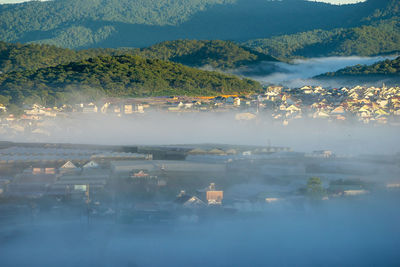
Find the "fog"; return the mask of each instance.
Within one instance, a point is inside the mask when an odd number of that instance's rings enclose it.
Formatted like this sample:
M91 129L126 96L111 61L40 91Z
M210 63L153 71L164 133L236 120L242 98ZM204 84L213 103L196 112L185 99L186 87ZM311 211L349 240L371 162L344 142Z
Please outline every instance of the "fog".
M268 114L258 114L256 119L248 121L237 121L234 116L241 111L232 112L175 113L149 112L143 115L122 117L107 115L80 114L64 118L58 118L47 120L40 127L40 133L30 134L21 133L9 134L0 134L0 139L9 141L95 144L114 145L162 145L185 144L201 144L205 143L255 145L265 146L269 145L289 147L296 151L307 152L324 149L329 149L338 153L349 154L366 154L373 153L392 154L400 151L400 144L397 142L399 127L395 126L381 125L377 126L347 123L335 123L322 120L305 119L294 120L287 126L283 126L280 121L273 121Z
M94 224L89 226L84 223L54 221L38 222L24 226L12 225L6 236L1 229L2 246L0 252L0 262L2 266L177 266L268 266L398 266L400 259L398 252L400 241L400 231L398 227L399 216L398 198L379 201L364 200L353 202L338 202L315 207L307 211L297 207L298 211L288 210L278 210L255 214L240 214L231 218L222 218L216 215L205 222L177 222L171 225L136 225Z
M284 62L274 63L263 63L245 71L233 71L236 73L240 73L243 75L248 76L265 84L281 84L288 87L299 87L307 85L316 85L333 86L338 87L343 86L343 82L337 81L331 79L328 81L314 80L313 77L328 72L333 72L346 67L361 64L370 65L386 59L394 59L394 56L361 57L353 56L349 57L327 57L304 59L298 59L289 64ZM269 73L264 76L263 73Z
M369 194L358 197L333 197L328 200L314 201L298 193L299 188L304 187L311 174L306 172L304 162L281 159L279 155L270 155L278 160L255 165L249 157L246 161L238 161L237 170L229 174L227 185L223 190L227 200L222 208L206 208L202 210L170 210L175 216L167 220L151 221L121 222L112 217L87 219L84 201L80 215L70 216L77 207L55 201L51 209L45 201L38 216L28 210L4 220L0 214L0 266L222 266L400 266L400 230L398 226L400 215L398 191L389 192L381 188L386 181L399 181L399 165L397 161L380 163L373 161L363 162L358 158L324 162L332 169L346 167L352 168L360 172L320 174L326 188L332 179L360 178L378 184L377 189ZM321 149L329 149L340 155L379 154L393 155L400 151L398 139L399 127L362 125L306 119L291 121L287 127L271 120L269 116L260 114L252 121L239 121L234 118L237 112L177 113L150 112L144 114L122 117L100 114L78 114L46 120L40 127L40 132L30 133L1 134L0 139L9 141L122 145L158 145L211 143L216 144L244 144L265 146L269 145L290 147L296 152L308 152ZM262 192L281 194L283 199L273 203L253 199ZM140 202L133 200L125 203L104 202L105 209L132 206ZM155 203L173 201L173 197L152 199ZM204 179L209 179L210 174L204 169ZM239 182L229 182L229 179L239 179Z

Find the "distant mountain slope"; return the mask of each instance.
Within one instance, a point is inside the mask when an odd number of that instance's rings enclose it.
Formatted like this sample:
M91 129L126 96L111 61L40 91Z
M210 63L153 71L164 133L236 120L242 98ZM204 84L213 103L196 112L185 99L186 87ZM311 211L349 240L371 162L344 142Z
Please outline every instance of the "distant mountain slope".
M204 71L169 62L156 59L146 59L129 55L122 56L103 56L57 66L39 69L34 71L12 72L0 76L0 93L3 103L7 99L12 103L16 104L37 102L49 105L68 102L72 99L76 101L82 101L83 97L95 98L102 95L115 96L154 96L177 95L214 95L232 93L247 93L261 90L261 85L254 81L214 72Z
M35 1L14 5L0 5L0 35L3 41L40 41L65 47L90 47L111 37L115 33L119 31L117 24L124 25L177 25L185 21L194 14L216 4L227 4L235 0L167 0L161 1L155 0L54 0L43 2ZM131 35L128 31L123 35Z
M368 2L346 6L339 6L316 2L299 0L284 0L280 1L260 0L145 0L56 0L45 2L31 2L15 5L0 5L0 36L3 41L14 42L35 42L52 44L72 48L107 47L142 47L167 40L186 39L205 39L244 40L269 37L276 35L288 34L317 29L323 29L328 30L340 27L358 26L367 18L372 21L376 10L384 6L388 0L368 0Z
M400 0L381 0L382 6L374 11L371 15L367 16L361 20L365 24L357 27L339 28L328 30L322 30L320 29L298 33L290 35L283 35L270 38L249 40L242 44L260 52L266 53L279 58L304 57L337 56L347 56L351 55L368 56L384 54L396 53L400 51ZM371 1L368 3L371 5L377 0Z
M346 29L341 28L329 31L317 30L290 35L285 35L267 39L259 39L247 41L243 45L260 52L269 54L279 58L306 57L337 56L348 56L352 55L365 56L371 56L381 54L399 53L400 49L400 20L395 19L381 21L370 25Z
M398 76L400 79L400 57L395 58L397 59L391 60L387 60L381 61L372 65L358 65L349 67L339 70L335 72L330 72L317 77L332 77L355 76L360 76L377 75Z
M272 57L252 50L227 41L207 41L185 40L179 40L160 43L150 47L141 49L133 49L129 48L117 49L99 49L75 50L65 49L50 45L28 44L15 44L0 42L0 71L4 72L29 70L58 65L102 55L117 55L130 54L148 58L157 59L168 60L190 66L197 67L209 66L214 68L223 69L237 68L254 64L264 61L277 61Z
M392 18L393 17L398 17L400 14L400 1L398 0L370 0L370 4L375 5L376 9L374 11L371 15L364 18L363 20L366 21L373 21ZM382 5L378 4L381 3Z
M336 86L352 86L361 85L382 86L382 82L390 86L399 86L400 82L400 57L393 60L386 60L376 63L372 65L358 65L344 68L335 72L331 72L319 75L313 78L313 80L318 81L323 84L332 84Z
M185 65L197 67L209 66L214 68L227 69L241 67L259 63L263 61L277 61L276 59L263 53L260 53L245 47L241 46L229 41L221 41L219 40L213 41L179 40L175 41L169 41L154 45L150 47L138 50L135 50L135 54L148 58L155 58L177 62Z

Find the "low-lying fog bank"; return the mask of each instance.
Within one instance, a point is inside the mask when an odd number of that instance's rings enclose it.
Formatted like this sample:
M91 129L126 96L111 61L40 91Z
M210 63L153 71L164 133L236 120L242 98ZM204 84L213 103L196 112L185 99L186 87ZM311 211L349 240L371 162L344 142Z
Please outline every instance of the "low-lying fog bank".
M394 154L400 152L398 140L399 127L387 125L377 126L303 119L294 120L285 126L260 113L252 121L237 120L236 112L178 113L150 112L120 117L103 114L68 114L65 118L57 117L40 122L40 131L0 136L2 141L41 142L117 145L159 145L201 143L236 144L291 147L295 151L331 150L337 154L379 154L372 157L308 157L302 153L281 153L235 157L223 155L193 155L170 169L167 162L154 160L154 174L161 175L165 188L157 188L132 181L138 169L147 168L139 159L130 161L131 169L124 174L116 172L117 163L89 168L71 177L80 185L78 180L105 175L107 180L106 186L96 194L95 188L72 195L65 191L65 196L37 199L0 198L4 213L0 211L0 266L239 266L398 266L400 262L398 250L400 244L399 171L399 160ZM221 206L208 205L187 207L176 204L176 194L184 190L192 197L204 198L207 193L203 189L213 182L224 192ZM15 182L40 182L31 165L23 167L15 176ZM311 177L320 177L320 187L314 188ZM60 173L59 181L67 181L71 175ZM221 168L210 168L218 160ZM194 170L192 166L209 162ZM142 195L148 189L149 196ZM89 195L92 202L86 202Z
M36 222L22 226L14 225L0 230L0 266L201 266L205 265L212 266L398 266L400 262L398 251L400 243L400 231L398 225L400 218L398 199L365 199L331 203L313 206L306 210L288 211L277 210L256 215L245 213L238 214L229 218L211 218L204 222L187 221L168 225L162 224L144 225L93 224L89 226L84 222L70 222L50 221Z
M352 66L359 64L370 65L386 59L394 59L395 56L360 57L353 56L351 57L328 57L304 59L300 59L296 60L290 64L282 62L276 63L270 63L270 62L258 65L245 71L234 71L234 73L244 75L259 81L265 84L280 84L289 87L301 87L307 85L334 87L339 87L352 85L352 81L339 79L320 80L312 79L315 76L329 72L334 72L345 67ZM361 84L370 83L379 83L376 81L365 81ZM390 83L390 79L385 81Z
M27 142L50 142L115 145L156 145L212 143L254 145L266 146L268 145L290 147L296 151L308 152L316 150L328 149L337 153L348 154L393 154L400 151L398 140L399 127L386 125L378 126L363 125L346 123L334 123L323 120L310 120L304 119L292 121L289 125L285 126L273 121L266 115L259 114L256 119L248 121L236 121L234 112L214 113L173 113L151 112L143 115L128 117L119 117L102 115L84 114L63 118L58 117L53 120L46 120L41 127L41 131L33 134L20 133L13 136L0 134L0 140Z

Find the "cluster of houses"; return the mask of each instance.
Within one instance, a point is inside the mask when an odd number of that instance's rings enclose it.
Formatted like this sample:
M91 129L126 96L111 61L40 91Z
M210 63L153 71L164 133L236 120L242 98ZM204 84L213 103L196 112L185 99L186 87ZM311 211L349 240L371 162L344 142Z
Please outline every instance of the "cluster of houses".
M135 147L113 147L89 146L85 147L81 145L59 145L47 144L39 145L21 144L15 145L5 142L0 150L0 197L38 199L45 197L56 197L77 196L81 198L89 190L93 193L111 190L116 188L141 190L147 192L155 192L161 188L166 188L168 180L184 179L188 177L198 179L206 174L212 177L224 176L226 172L226 165L222 163L193 162L182 160L153 159L153 154L146 152L128 152L128 150L137 151L141 150ZM174 185L180 187L179 182ZM164 155L167 159L170 156Z
M255 120L259 114L267 114L273 120L286 125L293 120L305 118L314 119L322 119L330 121L347 121L352 122L400 125L400 87L388 87L384 85L381 87L370 87L356 86L352 88L324 88L320 86L306 86L299 88L286 88L279 86L269 86L263 94L242 96L238 95L223 95L215 97L157 97L124 99L108 98L96 103L81 103L73 105L64 105L60 107L46 107L36 104L25 107L22 115L8 114L5 106L0 105L0 130L0 134L9 135L23 133L42 135L51 135L46 130L46 121L59 117L87 114L97 114L117 116L138 116L149 111L168 112L234 112L236 120Z
M34 146L30 144L20 144L0 149L0 209L8 206L12 212L20 204L27 207L32 203L39 206L51 207L52 212L87 212L91 217L132 221L155 220L165 220L188 214L202 216L240 212L257 212L265 209L297 206L308 202L307 181L310 177L321 177L324 200L333 200L337 198L356 198L379 192L398 194L400 186L398 176L399 155L386 157L379 156L379 161L369 157L341 158L332 151L328 150L315 151L309 154L293 152L286 148L219 145L212 145L173 147L167 149L174 151L180 148L188 156L179 160L174 158L160 159L154 154L147 153L151 149L138 147L133 153L119 152L121 147L111 147L95 146L42 144ZM376 177L383 177L379 183L372 183ZM31 212L42 211L33 207ZM159 147L153 147L153 151L158 151Z
M177 196L175 203L185 208L203 208L209 206L222 205L224 193L222 190L217 190L215 183L211 183L208 187L202 190L197 190L196 195L187 194L185 190L182 190Z
M109 175L101 169L97 163L93 161L88 162L79 167L70 161L68 161L59 167L53 167L53 165L47 165L39 164L24 169L22 173L17 174L4 183L2 189L2 194L7 197L16 198L39 198L45 196L65 196L71 194L85 192L90 187L96 189L104 188Z
M316 119L324 119L334 121L358 121L363 123L398 124L400 116L400 87L386 87L384 84L381 88L356 86L352 88L326 89L320 86L313 87L309 86L293 89L286 89L282 87L272 86L268 88L266 93L259 97L260 105L266 109L272 110L273 119L282 120L284 124L288 124L290 120L306 117Z
M39 162L23 170L12 177L0 179L0 198L3 197L10 199L28 199L32 200L53 197L60 199L78 200L81 204L90 202L90 196L104 193L110 191L115 181L124 181L124 186L130 186L146 192L167 186L167 178L183 176L192 174L194 175L202 173L207 169L212 173L216 174L225 172L225 166L221 164L211 164L194 162L176 161L162 161L147 159L149 160L113 161L109 164L102 164L93 160L87 161L68 161L59 166L52 164L45 164L45 162ZM210 206L218 206L222 205L223 197L223 190L217 190L215 184L211 183L209 187L202 189L196 191L196 195L189 195L183 190L176 198L173 205L179 208L204 208ZM136 192L132 190L132 195Z

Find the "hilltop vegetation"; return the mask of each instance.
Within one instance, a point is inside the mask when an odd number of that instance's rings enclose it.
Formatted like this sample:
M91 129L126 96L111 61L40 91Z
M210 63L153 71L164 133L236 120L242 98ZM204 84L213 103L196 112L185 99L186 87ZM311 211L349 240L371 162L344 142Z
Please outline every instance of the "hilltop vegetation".
M88 50L79 52L72 50L49 45L29 44L15 44L0 42L0 71L6 73L6 72L15 71L31 70L76 61L86 58L96 56L97 52L94 50Z
M214 68L227 69L231 69L258 63L262 61L277 61L276 59L263 53L260 53L245 47L241 46L229 41L221 41L219 40L213 41L179 40L177 41L168 41L146 48L135 51L135 54L148 58L156 58L164 60L168 60L190 66L197 67L210 66Z
M34 42L51 44L71 48L116 47L143 47L167 40L186 39L217 39L241 41L252 39L270 37L284 34L291 34L318 29L329 30L342 27L355 27L382 18L393 16L393 12L378 14L376 10L386 6L390 0L371 0L367 2L346 6L337 6L313 1L293 0L272 1L264 0L141 0L57 0L45 2L34 1L16 5L0 5L0 36L3 41L12 42Z
M104 55L134 55L154 59L168 60L190 66L197 67L209 66L218 69L227 69L240 67L258 63L262 61L277 61L274 58L228 41L207 41L185 40L179 40L177 41L167 41L147 48L139 49L128 48L114 49L98 49L77 50L65 49L50 45L28 44L15 44L0 42L0 71L3 72L31 70L87 59L93 57Z
M0 76L0 99L2 103L7 102L14 104L31 103L37 102L48 105L80 101L84 99L94 99L104 96L130 97L143 96L190 95L213 95L233 93L249 93L261 90L261 85L254 81L214 72L204 71L192 68L175 63L154 59L146 59L129 55L121 56L102 56L56 66L20 72L11 72Z
M400 76L400 57L393 60L386 60L378 62L372 65L358 65L349 67L339 70L336 72L330 72L317 77L332 77L355 76L362 76L377 75L396 76Z
M348 56L352 55L365 56L371 56L381 54L385 54L396 53L400 51L400 20L392 19L391 20L383 21L369 25L347 29L340 28L329 31L317 30L290 35L285 35L267 39L259 39L247 41L244 45L263 53L266 53L279 58L308 57L333 56Z

